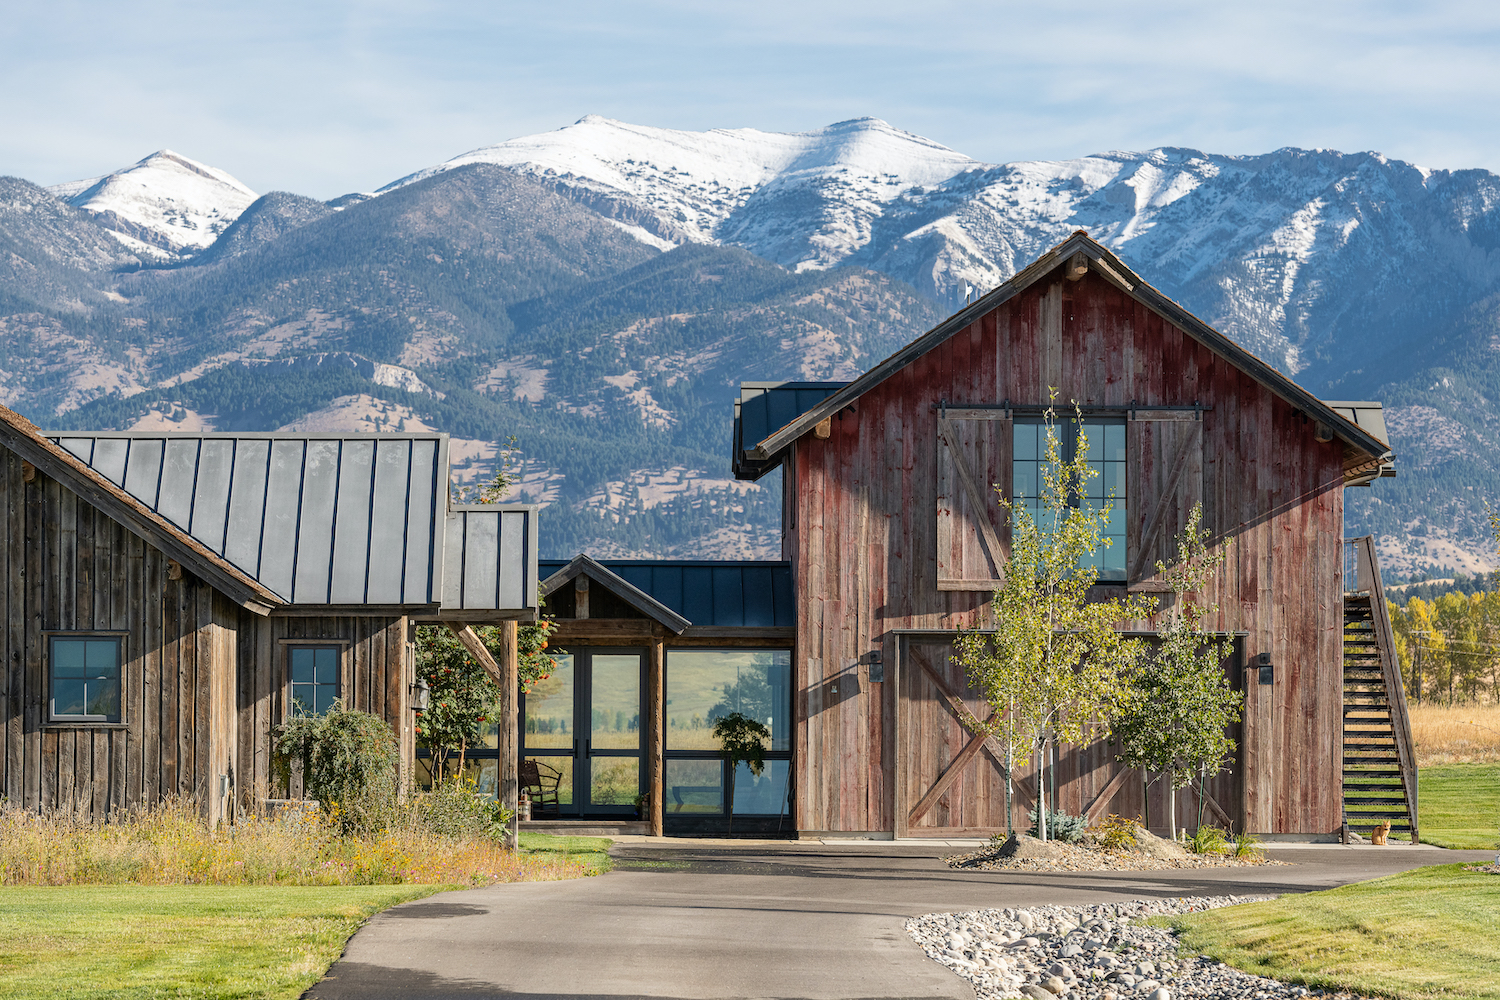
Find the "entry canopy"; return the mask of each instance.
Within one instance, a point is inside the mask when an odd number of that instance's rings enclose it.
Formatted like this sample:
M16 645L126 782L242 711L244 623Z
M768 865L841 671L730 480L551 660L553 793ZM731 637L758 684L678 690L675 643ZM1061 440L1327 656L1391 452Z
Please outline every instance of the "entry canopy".
M285 603L298 606L394 606L446 618L477 620L534 617L537 607L536 507L528 505L453 505L449 499L448 438L443 434L122 433L50 432L51 442Z

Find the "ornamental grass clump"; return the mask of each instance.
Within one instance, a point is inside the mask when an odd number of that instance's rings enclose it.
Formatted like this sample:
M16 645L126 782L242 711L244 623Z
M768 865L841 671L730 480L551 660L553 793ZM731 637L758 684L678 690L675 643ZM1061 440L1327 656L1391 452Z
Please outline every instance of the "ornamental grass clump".
M1137 847L1137 833L1140 827L1136 820L1124 818L1111 813L1104 821L1088 831L1095 846L1101 850L1122 853Z

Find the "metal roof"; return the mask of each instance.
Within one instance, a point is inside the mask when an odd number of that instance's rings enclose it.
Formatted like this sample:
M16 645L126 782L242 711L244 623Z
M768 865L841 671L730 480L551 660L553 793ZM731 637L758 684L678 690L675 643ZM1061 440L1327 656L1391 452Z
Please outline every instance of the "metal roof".
M56 445L285 602L300 605L441 605L445 609L525 610L535 608L535 508L467 505L448 510L448 436L440 434L120 433L57 432L47 435ZM444 578L445 558L457 561L456 577Z
M755 457L750 451L759 442L845 386L847 382L783 382L743 382L734 405L733 446L732 462L735 478L745 480L756 480L780 463L780 455L768 459Z
M796 624L791 564L783 561L696 561L598 560L599 564L696 627L790 627ZM551 560L540 562L540 572L548 578L572 563Z

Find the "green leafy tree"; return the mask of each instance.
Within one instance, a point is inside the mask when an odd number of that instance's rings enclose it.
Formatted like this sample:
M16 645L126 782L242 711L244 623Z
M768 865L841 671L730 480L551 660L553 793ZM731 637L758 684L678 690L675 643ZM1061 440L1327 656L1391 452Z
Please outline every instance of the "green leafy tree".
M1045 414L1046 457L1039 497L1040 517L1032 517L1022 497L999 497L1012 525L1011 550L1003 568L1003 583L993 596L994 630L960 630L957 658L994 713L987 722L970 717L965 723L973 730L995 738L1005 750L1007 826L1014 830L1012 769L1038 755L1038 794L1042 804L1048 800L1045 765L1049 744L1078 742L1104 724L1124 688L1124 676L1139 653L1139 643L1120 634L1119 623L1150 614L1144 599L1091 600L1090 591L1099 577L1091 558L1110 542L1105 536L1113 502L1094 508L1087 499L1086 482L1100 473L1089 466L1081 412L1074 407L1080 441L1072 461L1064 462L1053 409ZM1047 822L1038 825L1041 839L1049 839Z
M732 832L735 775L738 764L744 763L754 776L758 777L764 772L765 758L765 742L770 736L769 730L759 721L736 711L723 715L715 723L712 734L721 741L721 752L728 765L729 773L727 795L729 819L729 832Z
M1233 642L1206 631L1204 621L1218 610L1197 600L1223 561L1223 553L1208 550L1200 505L1195 505L1177 542L1177 559L1170 567L1159 561L1156 567L1171 589L1170 604L1158 614L1156 647L1141 658L1111 720L1111 741L1119 748L1115 757L1125 765L1156 773L1168 782L1170 834L1176 839L1175 791L1199 779L1199 824L1201 828L1206 778L1218 773L1232 757L1235 745L1226 728L1239 719L1242 695L1232 689L1222 663L1233 654Z

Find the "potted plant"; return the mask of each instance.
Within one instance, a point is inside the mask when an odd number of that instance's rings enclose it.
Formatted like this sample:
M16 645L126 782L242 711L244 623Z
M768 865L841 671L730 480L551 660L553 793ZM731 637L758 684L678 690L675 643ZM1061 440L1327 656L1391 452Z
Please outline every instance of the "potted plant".
M721 741L721 753L728 766L728 787L725 792L728 809L728 833L732 834L735 774L738 765L744 762L754 776L760 777L764 770L765 740L769 738L770 732L762 723L739 712L732 712L719 718L714 726L713 735Z

